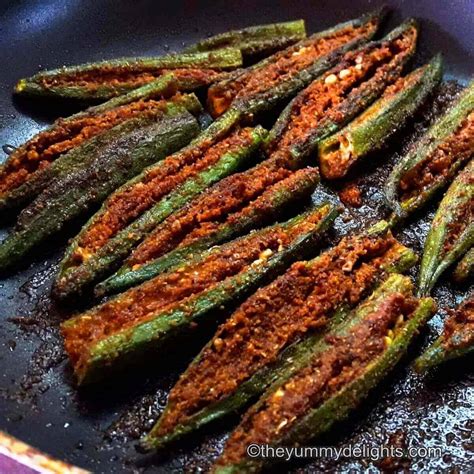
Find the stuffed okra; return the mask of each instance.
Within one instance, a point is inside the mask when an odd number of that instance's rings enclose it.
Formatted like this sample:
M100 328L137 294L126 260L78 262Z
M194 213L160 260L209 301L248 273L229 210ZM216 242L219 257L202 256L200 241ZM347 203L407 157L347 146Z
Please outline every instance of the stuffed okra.
M470 294L465 301L448 316L442 335L414 362L415 369L419 372L424 372L442 363L467 354L474 350L474 294Z
M99 285L96 290L99 294L120 291L149 279L177 264L182 263L192 255L244 233L255 227L261 227L276 217L282 208L286 208L300 198L310 196L319 180L319 172L313 168L306 168L293 172L281 167L273 173L268 173L264 166L258 166L249 171L229 176L205 192L181 210L173 214L163 222L136 248L120 271Z
M255 443L260 445L287 446L304 444L328 431L334 423L346 417L393 368L397 364L420 329L433 314L436 306L431 297L419 300L412 295L413 288L409 278L398 275L392 278L352 315L350 327L342 331L335 330L326 337L324 347L319 347L303 366L294 373L273 386L244 416L241 422L226 443L223 454L216 462L213 473L240 473L260 471L264 466L265 460L247 457L247 446Z
M0 211L11 208L17 208L31 200L50 183L89 158L90 151L82 149L75 153L68 153L90 139L131 118L145 115L161 108L168 115L180 112L181 106L185 106L192 111L197 109L198 105L190 96L177 96L168 102L156 100L163 95L172 95L176 88L173 78L168 75L129 93L115 98L67 118L61 118L55 121L52 126L38 133L24 144L13 151L4 164L0 166Z
M305 24L304 19L286 22L253 26L237 30L233 30L212 36L200 41L184 50L185 53L192 53L215 50L225 48L236 48L240 50L244 58L249 58L260 57L271 54L301 40L306 37Z
M332 28L314 35L246 69L235 71L222 81L215 84L208 90L208 103L211 114L215 117L219 116L232 106L242 107L249 112L254 113L269 109L291 97L330 67L334 66L344 51L370 39L376 32L384 15L382 11L378 11L355 20L340 24Z
M432 198L434 194L447 186L462 166L474 156L474 82L472 82L460 95L449 110L441 117L435 123L409 151L395 167L388 179L385 191L387 204L395 213L394 220L402 219L421 207Z
M453 275L455 282L461 283L467 281L474 276L474 247L471 248L466 254L459 262L456 267Z
M441 202L433 220L425 242L419 277L419 291L421 295L428 294L431 290L442 273L455 262L474 245L474 159L472 159L454 180Z
M308 153L316 147L318 140L337 130L366 107L371 102L382 93L384 88L395 80L401 73L403 66L416 49L417 28L413 21L409 21L393 31L381 41L371 43L360 49L346 54L341 64L317 80L292 101L271 131L267 152L270 156L268 163L262 166L269 168L283 168L294 169L303 165ZM87 261L65 279L60 276L57 287L60 293L67 293L102 277L125 258L142 239L170 214L168 205L165 214L162 210L163 204L159 202L139 218L135 213L131 219L125 214L128 227L113 228L111 232L96 232L93 227L104 228L101 224L103 214L108 217L108 202L122 201L122 194L132 207L139 207L133 200L138 199L124 188L110 198L103 208L84 230L73 245L86 255ZM84 248L83 237L92 234L91 242L99 240L100 249L94 248L92 258L90 248ZM236 114L240 117L244 112L237 108L232 108L213 125L220 128L220 123ZM159 181L150 180L149 188L156 187L159 191L163 185L161 176ZM79 254L74 250L68 253L63 269L69 267L70 256ZM62 281L68 280L69 289L61 289ZM104 245L103 234L107 241ZM332 105L325 106L327 102Z
M141 174L124 185L109 197L98 212L92 217L72 243L65 255L54 288L56 296L64 297L81 291L85 288L117 268L122 261L143 238L148 233L172 213L186 204L209 186L242 167L258 149L266 135L266 130L259 126L252 128L242 128L234 124L236 116L230 115L228 120L214 123L183 150L148 168Z
M179 91L190 91L210 84L223 76L223 71L234 69L242 65L242 55L239 49L228 48L222 50L184 54L176 54L154 58L126 58L67 67L41 72L33 76L19 81L15 87L15 93L27 96L54 97L58 98L102 101L128 92L155 80L163 75L172 74Z
M155 350L168 340L189 329L208 320L213 311L220 309L244 295L260 284L263 279L282 269L300 254L312 249L318 235L330 225L338 213L330 204L309 211L284 223L262 229L213 249L180 266L118 296L102 305L64 323L62 327L66 349L73 365L79 383L95 379L106 369L134 359L148 350Z
M270 132L268 150L271 156L308 156L316 154L320 142L330 135L338 131L366 108L383 93L386 87L396 81L400 76L404 66L415 51L418 32L416 23L412 19L395 29L384 38L370 43L356 50L347 52L337 66L323 74L291 101L280 116Z
M260 289L239 307L218 330L213 338L184 373L170 393L167 407L151 432L143 441L143 447L147 449L157 448L216 419L241 408L250 400L264 391L280 372L289 356L287 350L294 351L294 345L300 341L304 345L305 338L323 330L337 312L356 305L386 272L404 270L412 266L416 258L411 251L399 243L386 230L345 238L336 246L310 261L297 262L283 275L267 286Z
M385 90L382 97L342 130L323 141L319 146L318 156L321 173L327 179L336 179L343 178L354 164L370 152L380 149L393 134L404 126L417 109L426 99L441 79L442 73L442 62L439 55L430 63L399 79Z
M82 163L68 169L61 177L53 182L28 206L22 211L13 230L0 245L0 269L3 270L15 264L36 246L54 234L64 229L66 225L77 218L81 218L102 201L115 189L150 165L181 148L200 132L199 123L183 106L178 111L174 105L169 113L166 106L159 105L151 110L145 110L140 114L106 131L68 152L63 158L68 161L73 153Z

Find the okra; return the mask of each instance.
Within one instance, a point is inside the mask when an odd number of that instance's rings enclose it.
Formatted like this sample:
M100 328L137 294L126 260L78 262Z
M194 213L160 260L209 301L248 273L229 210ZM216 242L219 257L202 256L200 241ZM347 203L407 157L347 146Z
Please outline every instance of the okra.
M394 221L403 219L426 204L436 193L447 187L460 168L474 156L474 81L463 91L450 109L441 117L434 124L395 166L388 179L385 187L386 203L394 212Z
M155 351L165 343L194 327L219 316L214 313L248 293L272 274L284 268L301 253L311 248L319 234L331 224L339 211L327 204L311 210L282 224L277 224L251 233L243 237L214 248L185 264L132 289L89 311L64 323L62 328L66 347L79 383L84 383L104 376L105 369L119 366L151 350Z
M169 101L157 100L163 95L170 96L176 91L173 76L167 75L127 94L115 98L67 118L61 118L54 122L52 126L40 132L14 151L0 168L0 211L12 208L17 208L29 202L47 186L73 168L78 166L91 157L89 151L85 153L81 150L76 153L68 153L95 136L131 118L143 115L155 110L162 109L164 114L169 115L180 113L183 106L192 112L199 112L200 104L194 96L176 96Z
M238 114L231 114L227 121L213 124L183 150L148 168L135 178L124 185L109 197L98 212L93 216L70 245L61 264L59 273L54 286L54 294L58 297L66 297L81 291L116 270L123 260L139 242L163 220L186 204L212 184L235 172L247 162L259 148L267 133L262 127L248 128L241 128L235 125Z
M400 244L385 230L345 238L336 246L310 261L297 262L283 275L267 286L260 289L243 303L217 331L214 337L188 367L170 393L167 407L153 429L142 441L142 447L146 450L158 448L220 417L239 410L253 398L261 394L299 357L303 357L306 348L310 347L333 320L341 321L346 311L357 304L365 295L387 272L404 271L412 266L416 259L412 251Z
M459 283L467 281L474 275L474 248L473 246L459 262L456 267L453 276L455 281Z
M82 217L96 205L101 203L112 191L153 163L184 146L199 132L199 124L193 115L183 108L179 114L169 115L163 114L160 109L128 120L97 136L68 153L84 158L81 166L68 170L63 176L48 187L28 206L21 212L14 229L0 245L0 269L3 270L17 263L36 246L61 230L71 221Z
M471 160L455 179L444 196L433 219L425 242L419 277L419 294L424 295L429 293L442 273L455 262L474 245L474 160Z
M271 130L268 141L268 153L272 156L308 156L316 154L320 142L343 127L365 109L382 94L386 87L396 81L400 76L404 66L415 51L418 29L415 20L408 20L379 41L374 41L356 50L347 52L337 66L323 74L295 97L284 110Z
M271 54L301 40L306 37L305 24L304 20L295 20L295 21L253 26L237 30L233 30L212 36L198 42L184 50L185 53L193 53L206 51L210 51L223 48L236 48L240 50L244 58L260 57Z
M224 71L234 69L242 65L242 56L240 50L233 48L220 49L222 50L191 53L173 54L161 57L135 58L125 58L91 63L75 66L63 67L58 69L43 71L28 78L22 79L16 84L14 92L19 95L67 99L77 99L89 101L102 101L128 92L155 80L167 74L171 74L176 82L178 89L182 91L191 91L200 87L205 86L222 77Z
M224 451L213 468L215 473L246 472L258 472L264 467L265 461L248 457L246 452L247 446L253 443L286 446L303 444L326 433L334 423L346 417L394 367L405 353L420 329L433 314L437 305L431 298L418 300L412 296L412 284L408 277L394 276L387 283L385 287L355 313L351 328L326 339L324 347L320 347L308 361L292 375L270 389L244 416L240 424L227 441Z
M303 197L309 197L319 181L319 174L316 169L306 168L295 172L285 173L280 170L281 180L262 188L261 177L257 172L254 180L247 178L243 184L240 175L231 176L218 183L187 206L164 221L137 247L119 271L97 286L96 291L99 295L111 292L118 292L147 280L175 266L183 263L195 254L245 233L270 221L291 204Z
M420 357L415 360L414 367L418 372L424 372L447 361L466 355L474 350L474 294L470 294L459 307L452 311L445 323L445 327L441 336L434 341Z
M382 96L360 115L342 130L324 140L319 146L318 154L320 169L323 176L328 179L336 179L343 178L352 166L369 153L380 149L395 132L403 127L408 120L425 101L429 95L440 81L442 74L442 61L439 55L428 64L399 79L385 90Z
M231 107L241 108L249 113L256 113L269 110L293 96L326 70L335 65L344 52L370 39L376 32L384 15L384 11L380 10L354 20L337 25L332 28L315 34L310 37L271 56L248 68L231 73L223 80L212 85L208 92L208 104L211 114L215 117L219 116Z

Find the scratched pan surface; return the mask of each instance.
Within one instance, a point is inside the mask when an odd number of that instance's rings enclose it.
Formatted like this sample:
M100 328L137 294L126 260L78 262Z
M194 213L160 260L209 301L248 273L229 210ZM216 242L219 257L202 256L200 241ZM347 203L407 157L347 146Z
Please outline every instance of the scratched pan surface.
M0 281L0 428L55 456L96 472L105 472L206 470L221 450L225 437L237 419L228 419L160 456L145 458L135 453L134 444L138 436L154 422L161 411L169 389L199 346L191 340L160 360L148 360L143 371L92 391L77 393L57 335L57 324L70 310L56 308L49 298L50 285L67 237L63 235L44 245L24 268ZM59 113L66 113L54 104L26 104L12 99L10 92L15 81L40 69L126 55L160 54L179 49L203 36L256 23L306 18L309 33L360 14L380 3L360 1L183 1L162 2L150 0L130 1L46 0L1 2L0 11L0 144L19 145ZM472 358L455 362L428 379L416 378L407 368L408 362L438 332L447 307L453 307L468 289L452 287L448 276L437 287L435 293L441 308L405 362L381 385L349 420L336 426L320 443L341 448L351 445L371 447L386 445L441 448L441 457L404 459L394 462L365 459L319 460L292 465L291 470L308 472L387 467L436 470L456 467L465 472L474 466L472 438L474 413ZM418 61L440 50L446 59L447 77L464 83L473 74L474 6L471 0L403 1L386 2L395 9L387 27L412 14L421 19L422 32ZM346 232L368 221L374 221L384 215L380 187L399 153L452 98L458 88L450 83L431 99L432 110L422 115L393 140L390 147L373 157L351 177L362 189L364 204L360 209L347 211L325 243L330 244ZM411 220L397 236L420 252L432 212L432 208ZM315 194L314 200L335 196L333 191L320 188ZM2 235L8 230L8 222L1 222ZM71 236L77 229L72 226L68 231Z

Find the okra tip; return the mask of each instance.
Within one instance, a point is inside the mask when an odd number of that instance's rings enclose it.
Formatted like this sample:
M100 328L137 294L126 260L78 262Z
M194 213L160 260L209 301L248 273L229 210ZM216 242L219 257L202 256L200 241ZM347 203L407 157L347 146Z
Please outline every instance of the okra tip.
M441 344L441 339L438 339L422 354L413 362L412 367L416 373L422 374L427 372L444 361L445 359L445 352Z

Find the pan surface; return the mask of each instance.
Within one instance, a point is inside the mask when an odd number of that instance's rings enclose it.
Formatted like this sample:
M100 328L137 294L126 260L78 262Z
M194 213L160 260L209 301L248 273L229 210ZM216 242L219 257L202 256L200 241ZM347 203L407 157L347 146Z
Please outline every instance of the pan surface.
M0 144L19 145L65 110L52 103L25 103L12 98L11 89L18 78L31 75L39 69L121 56L156 55L178 50L202 37L247 25L304 18L310 33L361 14L384 2L394 8L387 29L410 15L420 19L422 30L417 62L425 60L438 51L443 53L446 64L445 78L466 82L474 73L474 4L472 0L324 1L270 0L266 1L194 0L165 2L149 0L43 0L0 2ZM29 265L0 281L0 428L49 454L95 472L166 472L188 470L206 470L219 453L228 431L235 425L237 418L226 420L160 456L144 458L136 453L133 441L156 420L164 405L168 391L197 349L180 347L175 354L159 361L149 360L143 372L136 377L126 376L110 385L79 393L75 390L56 329L68 310L56 308L49 298L49 289L67 238L78 229L70 227L68 233L53 240L33 257ZM468 289L451 286L448 275L434 290L440 309L407 359L369 398L349 420L336 426L320 443L340 448L349 447L409 446L421 448L440 448L435 456L393 460L361 459L320 459L292 465L292 470L308 472L391 467L430 471L456 467L465 473L474 467L474 457L472 440L474 413L472 357L455 362L427 378L416 377L408 369L408 362L439 332L446 308L456 306ZM360 209L352 210L340 219L327 244L366 220L374 221L383 215L380 186L401 150L412 138L402 138L413 131L418 134L434 116L442 110L453 96L456 86L451 84L441 89L439 99L431 98L433 110L405 129L389 148L375 157L380 165L361 167L355 175L366 203ZM397 236L420 253L433 212L432 208L412 219ZM1 222L0 240L8 230L9 222ZM313 199L320 200L326 191L319 189Z

